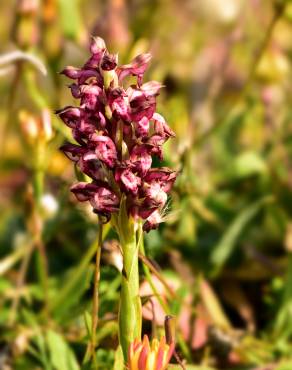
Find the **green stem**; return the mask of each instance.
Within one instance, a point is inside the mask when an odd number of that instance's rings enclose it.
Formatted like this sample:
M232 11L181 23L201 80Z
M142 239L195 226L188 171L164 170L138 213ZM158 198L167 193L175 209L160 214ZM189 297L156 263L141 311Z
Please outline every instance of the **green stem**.
M25 254L20 266L17 278L16 285L16 293L12 301L12 303L9 314L8 320L8 324L12 327L15 323L18 308L20 300L20 291L24 283L28 267L34 247L34 243L32 243L29 247L26 254ZM23 245L22 250L25 249Z
M127 355L129 346L136 338L140 340L141 338L142 311L141 302L139 294L139 268L138 249L134 227L134 223L130 218L127 221L123 220L123 224L127 223L126 227L122 229L119 236L123 254L123 266L120 298L119 321L119 340L122 347L125 363L127 360Z
M44 171L41 169L36 169L33 175L33 180L34 198L36 207L38 211L39 211L41 200L41 198L43 194L44 178Z
M34 233L36 237L36 242L35 246L37 251L36 260L37 273L43 290L44 295L45 309L47 316L49 312L49 275L48 262L45 247L43 240L42 234L43 230L43 222L41 207L41 201L44 191L44 186L45 168L44 166L46 150L45 149L45 142L42 140L40 138L36 145L34 156L33 171L33 186L34 208L32 218L33 216Z

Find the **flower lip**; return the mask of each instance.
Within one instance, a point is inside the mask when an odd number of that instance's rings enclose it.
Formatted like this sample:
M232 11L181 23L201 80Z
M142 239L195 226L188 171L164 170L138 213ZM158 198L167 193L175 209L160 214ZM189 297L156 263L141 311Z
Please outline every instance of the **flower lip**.
M131 162L134 166L137 171L141 173L142 176L145 176L150 168L151 168L152 160L151 153L150 155L151 149L146 145L137 145L133 147L133 148L130 155L130 160Z
M167 138L171 137L175 137L175 133L174 132L168 125L165 120L160 114L156 113L154 113L152 118L154 122L154 130L156 134Z
M166 167L162 167L160 168L156 168L150 169L145 177L145 181L150 183L153 181L158 181L162 184L162 188L165 192L169 192L170 191L172 186L175 181L178 174L178 172L176 171L170 170L170 169Z
M119 207L119 199L117 195L111 190L105 187L99 187L92 197L91 196L90 202L94 210L102 212L102 213L118 211Z
M154 81L150 81L146 83L144 83L141 87L141 89L144 93L145 91L146 96L147 96L151 95L154 96L158 95L159 91L162 87L165 87L160 82Z
M71 128L75 128L76 124L82 116L82 109L80 108L75 107L71 106L67 106L62 109L56 110L55 112L66 125Z
M75 162L77 162L80 158L86 151L86 148L85 148L81 146L69 143L66 143L60 147L60 150L71 160Z
M147 137L149 132L150 123L148 118L144 116L142 119L137 122L135 122L135 132L137 136L143 137Z
M128 102L128 98L126 93L123 88L120 87L116 88L110 89L107 95L108 103L111 109L113 114L117 120L121 119L127 122L130 121Z
M141 184L141 178L134 174L130 168L125 168L121 167L116 169L115 174L115 180L120 184L122 188L125 192L129 192L133 194L137 194L140 186Z
M93 183L80 182L72 186L70 190L73 192L77 199L82 202L89 200L95 212L104 215L109 214L118 210L120 201L119 198L106 182L101 181L97 181Z
M148 232L154 229L158 228L159 224L163 222L163 218L159 210L157 208L155 211L150 214L143 226L143 230L147 232Z
M156 206L161 208L165 206L167 199L167 195L165 191L163 189L163 185L158 181L154 181L150 184L144 183L145 200L148 204Z
M72 185L70 189L74 194L78 200L82 202L85 201L89 200L94 193L98 188L98 186L92 183L83 182L79 182L79 183Z
M114 143L109 137L101 135L94 133L90 138L90 142L89 147L92 143L92 147L94 150L98 159L102 161L112 168L114 165L117 159L117 152L116 147Z
M118 58L117 54L110 54L106 52L105 52L101 60L101 62L100 66L103 71L109 71L114 70L117 66L117 60Z
M136 94L131 97L130 101L131 117L134 122L138 122L139 121L144 117L151 119L155 111L156 107L156 100L154 96L150 95L151 96L145 96L147 95L143 93L141 94Z

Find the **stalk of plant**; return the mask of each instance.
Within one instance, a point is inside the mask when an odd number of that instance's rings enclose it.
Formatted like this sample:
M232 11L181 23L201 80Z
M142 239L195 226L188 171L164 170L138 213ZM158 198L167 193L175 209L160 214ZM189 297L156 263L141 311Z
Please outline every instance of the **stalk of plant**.
M123 258L123 264L119 316L119 339L126 363L129 346L136 340L141 341L141 325L142 317L139 290L139 267L138 263L139 245L138 235L143 236L139 230L148 231L157 227L163 220L168 194L178 174L166 167L152 168L152 156L163 159L162 146L174 134L161 115L156 112L156 98L162 85L154 80L143 84L143 76L151 58L150 54L140 54L130 64L118 66L118 56L109 53L103 40L99 38L93 38L90 47L91 56L82 68L66 67L61 73L75 81L70 86L73 97L80 100L79 106L68 106L56 112L64 123L71 128L75 143L65 143L61 149L74 163L79 173L83 175L84 181L76 183L70 188L80 202L90 202L94 212L98 214L103 223L110 222L119 236ZM134 76L136 82L130 85L128 76Z
M28 230L31 235L32 242L32 246L24 258L21 264L19 278L17 284L19 288L23 284L27 270L33 251L37 250L36 258L38 275L43 289L44 299L44 312L48 317L49 311L48 282L48 265L44 242L43 241L42 234L44 223L42 204L41 204L44 191L44 180L46 165L47 146L53 136L50 113L48 109L44 109L39 117L25 111L20 111L19 117L23 140L26 150L30 153L32 178L31 191L28 192L28 198L31 208L27 218L27 224ZM15 319L19 298L16 296L10 312L10 322L12 323Z

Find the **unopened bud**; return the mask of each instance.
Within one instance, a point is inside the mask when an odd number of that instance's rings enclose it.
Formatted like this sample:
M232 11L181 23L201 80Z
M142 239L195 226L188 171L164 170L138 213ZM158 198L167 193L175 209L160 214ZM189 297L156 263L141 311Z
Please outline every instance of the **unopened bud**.
M48 109L43 109L40 117L35 116L25 111L20 111L19 116L20 123L23 134L25 138L30 144L34 144L37 140L41 139L47 142L51 140L53 136L53 133L51 123L51 118L50 113Z
M22 131L27 141L32 142L37 138L38 134L38 124L36 118L27 112L25 111L20 111L19 114L19 118Z
M51 121L51 115L49 110L47 109L43 109L42 114L42 133L46 141L50 141L52 139L53 135L53 133Z
M48 219L54 217L58 211L59 205L55 197L51 194L47 193L48 194L44 194L41 199L41 208L43 212L43 216Z
M18 13L19 13L22 15L26 15L35 14L37 11L39 7L39 0L19 0L18 2L17 9Z
M101 51L105 50L106 46L104 40L102 38L98 37L92 37L92 40L90 46L90 50L92 54L96 54L100 52Z

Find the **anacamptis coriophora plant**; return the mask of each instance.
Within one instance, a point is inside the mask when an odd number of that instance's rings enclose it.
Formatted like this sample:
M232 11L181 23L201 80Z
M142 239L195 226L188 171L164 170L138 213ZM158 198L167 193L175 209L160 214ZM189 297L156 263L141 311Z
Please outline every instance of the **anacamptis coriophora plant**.
M151 58L150 54L140 54L130 64L118 66L117 55L110 54L101 38L94 38L90 47L91 56L82 68L66 67L62 73L74 81L70 86L73 97L80 100L79 106L68 106L56 112L64 123L72 129L72 135L76 143L68 143L62 146L63 151L91 181L75 183L70 189L80 202L89 202L103 224L109 221L119 236L123 259L123 264L119 316L119 339L126 363L130 344L141 339L141 325L142 317L139 290L138 247L139 241L143 236L143 232L156 228L162 220L169 192L178 174L166 167L152 168L152 156L162 159L162 146L174 134L161 115L156 112L156 98L162 85L155 81L143 83L143 76ZM125 88L126 76L136 76L135 83Z

